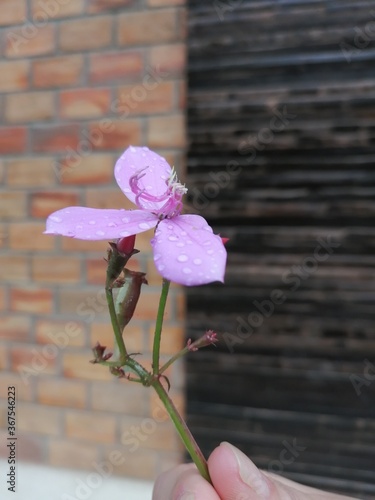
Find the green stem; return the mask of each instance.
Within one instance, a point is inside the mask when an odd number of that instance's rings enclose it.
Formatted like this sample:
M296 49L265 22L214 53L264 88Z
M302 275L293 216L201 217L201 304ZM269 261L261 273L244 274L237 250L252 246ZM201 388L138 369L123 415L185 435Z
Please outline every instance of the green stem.
M159 379L155 379L151 384L157 393L168 413L175 426L178 433L192 459L201 475L205 479L211 484L211 481L208 469L207 463L198 445L190 431L186 423L180 414L166 391L162 385Z
M125 363L127 356L127 352L123 338L118 323L114 304L112 288L106 288L106 296L110 317L115 337L116 343L118 347L120 355L120 359L123 365Z
M185 347L174 355L161 367L159 371L159 375L160 375L166 371L174 362L189 352L189 348L187 347Z
M161 334L162 328L165 309L166 304L169 290L170 282L169 280L163 279L162 288L159 303L157 316L155 328L153 348L153 364L152 362L153 370L153 374L158 376L159 372L160 346L161 340Z

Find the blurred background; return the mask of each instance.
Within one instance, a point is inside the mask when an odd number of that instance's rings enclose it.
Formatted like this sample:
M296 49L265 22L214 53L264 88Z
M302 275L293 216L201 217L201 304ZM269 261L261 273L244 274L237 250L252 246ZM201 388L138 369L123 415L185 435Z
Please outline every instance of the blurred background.
M214 286L188 290L188 333L193 336L209 326L223 333L223 340L216 349L202 351L187 359L188 417L196 436L208 454L220 440L229 440L254 459L259 466L307 484L363 498L375 498L375 333L374 226L375 204L374 142L375 136L375 1L262 1L214 2L207 5L193 0L189 2L188 117L188 175L191 204L204 212L220 235L231 238L227 245L229 255L225 287Z
M114 476L153 480L158 473L185 458L177 438L150 391L113 379L104 368L88 363L94 342L113 345L102 293L106 245L41 235L49 213L72 204L103 208L132 208L112 179L114 162L127 145L146 145L165 156L189 186L188 210L205 215L216 231L229 238L226 284L184 290L173 286L167 313L163 354L165 358L210 327L222 335L219 346L192 354L172 372L172 396L185 415L206 455L222 440L232 441L263 468L311 485L367 499L375 498L374 461L375 452L374 233L374 108L375 1L330 0L209 0L0 0L1 49L0 76L0 281L0 454L6 459L7 386L17 387L18 460L46 466L81 469L80 479L87 485L91 474L98 480L90 495L99 494ZM129 330L128 348L148 357L160 282L149 252L150 233L136 237L141 253L132 260L132 269L147 271L149 281ZM77 495L78 481L71 478L59 491ZM136 490L126 498L142 498Z

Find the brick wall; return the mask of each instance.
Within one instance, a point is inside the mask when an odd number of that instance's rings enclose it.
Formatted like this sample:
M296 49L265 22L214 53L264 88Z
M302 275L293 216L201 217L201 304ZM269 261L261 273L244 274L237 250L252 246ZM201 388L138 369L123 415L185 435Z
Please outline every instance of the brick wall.
M132 207L113 181L113 167L118 156L129 144L146 145L162 154L179 169L183 164L185 140L184 129L185 49L184 0L0 0L1 48L0 77L0 235L0 398L1 454L5 455L5 402L7 385L15 385L18 392L18 458L65 467L92 469L95 461L107 460L114 449L121 453L114 472L120 474L151 478L181 458L180 444L151 390L113 378L104 367L90 364L92 345L97 341L109 346L113 345L109 319L103 304L104 257L107 246L105 242L88 242L42 235L46 218L51 212L69 205L81 205L100 208L128 208ZM137 246L142 252L133 261L132 268L147 270L149 286L143 288L143 295L128 333L128 351L149 354L160 281L150 258L149 232L137 237ZM180 347L183 336L184 298L181 288L173 287L168 307L163 350L164 358ZM172 393L178 405L183 406L183 379L181 366L176 366Z

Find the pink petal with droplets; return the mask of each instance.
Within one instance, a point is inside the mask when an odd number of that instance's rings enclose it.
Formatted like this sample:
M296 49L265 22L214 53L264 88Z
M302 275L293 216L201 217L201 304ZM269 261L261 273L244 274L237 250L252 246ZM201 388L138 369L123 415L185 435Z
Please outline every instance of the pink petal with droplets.
M220 237L213 234L212 229L203 218L197 215L183 215L170 219L165 219L160 222L155 232L155 236L151 242L154 250L154 259L156 267L161 275L168 280L188 286L200 285L218 281L224 282L225 268L227 253Z
M98 209L82 207L69 207L55 212L48 217L46 225L46 230L44 234L52 234L61 235L84 240L106 240L119 238L143 232L154 227L158 223L158 218L153 214L147 211L133 210Z
M141 171L142 177L138 180L138 185L141 190L144 189L147 194L157 197L162 196L167 190L167 182L171 172L171 168L166 160L159 155L145 147L139 147L129 146L116 163L114 175L119 186L130 201L136 204L136 194L133 193L130 187L130 178ZM151 210L157 210L165 204L165 200L160 202L154 201L142 201L145 208Z

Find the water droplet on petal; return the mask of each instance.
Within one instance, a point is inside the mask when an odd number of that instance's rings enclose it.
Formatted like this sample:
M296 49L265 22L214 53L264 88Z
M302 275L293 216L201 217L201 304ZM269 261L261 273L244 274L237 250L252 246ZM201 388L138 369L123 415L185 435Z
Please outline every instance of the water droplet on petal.
M180 255L177 258L178 261L181 262L186 262L188 260L188 256L184 254Z
M113 222L111 222L107 224L109 225L107 226L112 227L116 227L117 225Z
M55 222L62 222L62 219L60 217L54 216L52 216L49 218Z
M181 248L185 246L183 242L179 242L175 245L180 248Z
M181 234L182 236L186 236L188 234L184 231L182 231Z
M144 229L146 230L150 228L149 224L145 222L141 222L143 223L139 223L139 227L140 229Z
M158 269L160 272L164 270L165 266L163 264L159 264L158 267Z
M130 146L130 150L132 153L136 153L137 151L137 150L134 146Z
M127 223L129 222L129 219L127 217L123 217L122 219L121 217L122 222Z
M190 240L185 241L188 243L186 244L190 244L194 243Z
M198 265L202 264L202 260L199 258L195 258L193 261L194 264L197 265Z
M210 255L211 255L215 252L211 249L209 249L209 251L208 249L206 253Z
M96 231L96 235L101 236L105 236L105 232L104 232L100 230L98 231Z
M87 223L89 223L89 225L95 225L96 223L96 221L95 220L91 220Z
M154 257L155 262L156 261L160 259L161 258L161 254L155 254Z
M147 151L149 151L149 148L147 146L143 146L142 149L142 150Z
M124 237L129 236L130 233L127 231L121 231L119 234L119 236Z
M210 246L211 245L211 241L208 240L204 242L203 245L204 246Z
M172 230L173 229L173 225L169 224L167 226L168 229Z
M82 225L78 225L77 224L76 229L79 230L83 229L83 226Z
M168 237L168 240L171 241L178 241L178 238L176 236L172 236L172 235Z
M190 274L192 272L190 268L186 267L183 268L183 273L186 274Z

